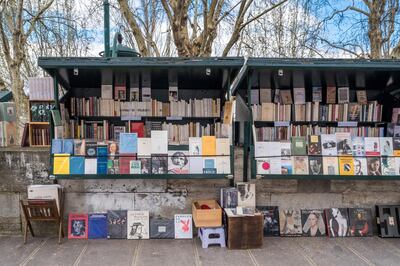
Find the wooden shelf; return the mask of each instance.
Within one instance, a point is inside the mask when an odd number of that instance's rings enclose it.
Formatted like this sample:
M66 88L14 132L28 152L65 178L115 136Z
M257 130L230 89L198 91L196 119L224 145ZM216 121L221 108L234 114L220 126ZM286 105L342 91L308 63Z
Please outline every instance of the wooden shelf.
M49 125L49 122L29 122L29 124L34 125Z

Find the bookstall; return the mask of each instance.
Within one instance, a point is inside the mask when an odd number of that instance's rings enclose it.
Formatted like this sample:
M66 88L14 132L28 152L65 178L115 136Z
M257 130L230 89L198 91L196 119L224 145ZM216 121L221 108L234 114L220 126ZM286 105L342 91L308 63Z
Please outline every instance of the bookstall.
M40 58L38 63L54 80L55 107L52 111L51 128L51 174L56 178L68 179L163 178L171 179L178 178L190 179L203 178L233 178L232 104L229 91L231 82L243 64L243 58L212 58L194 59L172 58L137 58Z
M248 63L248 74L247 89L237 92L246 97L251 119L247 129L250 133L245 141L245 150L249 150L251 178L280 179L400 179L400 146L398 116L400 103L397 97L400 86L400 62L395 60L365 60L285 59L249 58Z

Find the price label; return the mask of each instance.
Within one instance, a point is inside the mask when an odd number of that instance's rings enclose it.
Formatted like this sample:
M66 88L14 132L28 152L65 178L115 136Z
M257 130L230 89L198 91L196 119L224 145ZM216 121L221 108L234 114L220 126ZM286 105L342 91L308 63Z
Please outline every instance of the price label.
M274 124L275 127L286 127L290 126L290 121L275 121Z
M140 116L121 116L121 120L124 121L141 121L142 119L142 117Z
M356 127L358 126L358 122L354 121L341 121L343 122L338 122L338 127Z
M170 120L168 121L173 120L182 120L182 117L176 116L172 116L170 117L166 117L166 120Z

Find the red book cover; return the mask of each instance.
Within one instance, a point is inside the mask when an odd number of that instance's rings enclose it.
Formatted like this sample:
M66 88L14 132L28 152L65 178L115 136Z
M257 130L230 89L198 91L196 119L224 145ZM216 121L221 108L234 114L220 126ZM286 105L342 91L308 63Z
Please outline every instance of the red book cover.
M144 123L142 122L131 122L131 127L130 132L133 133L137 133L137 137L142 138L144 137Z
M136 154L122 154L124 155L120 155L120 174L130 174L130 161L135 160L136 160Z
M68 221L68 238L71 239L87 239L88 237L88 215L86 214L69 214Z

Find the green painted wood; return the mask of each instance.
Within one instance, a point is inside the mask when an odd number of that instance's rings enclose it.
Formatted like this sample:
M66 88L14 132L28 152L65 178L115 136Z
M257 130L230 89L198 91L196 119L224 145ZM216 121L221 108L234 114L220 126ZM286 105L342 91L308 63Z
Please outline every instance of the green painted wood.
M96 174L87 174L85 175L53 175L55 179L73 179L77 180L96 179L226 179L230 176L226 174L135 174L137 175L131 174L120 174L116 175Z
M257 178L268 179L287 179L308 180L400 180L400 176L374 176L366 175L360 176L350 175L352 176L346 175L256 175Z

